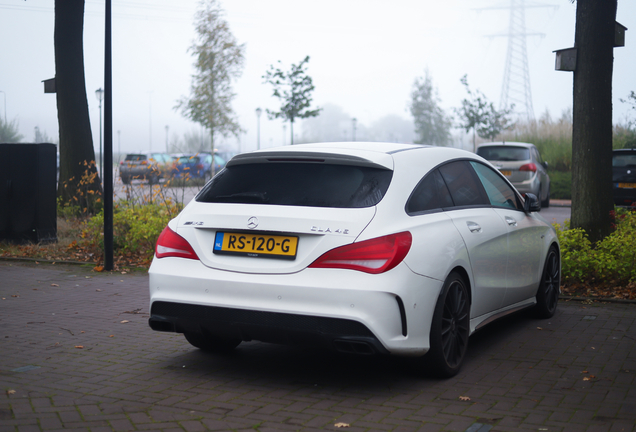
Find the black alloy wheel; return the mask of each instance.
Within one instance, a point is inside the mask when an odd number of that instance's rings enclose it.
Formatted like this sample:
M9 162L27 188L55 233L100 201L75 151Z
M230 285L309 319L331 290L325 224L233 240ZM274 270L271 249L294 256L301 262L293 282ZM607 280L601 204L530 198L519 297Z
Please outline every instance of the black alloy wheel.
M539 318L550 318L555 314L558 304L560 288L560 279L561 273L559 252L556 247L552 246L548 252L545 263L540 283L536 297L537 303L535 308L536 314Z
M451 273L445 283L436 306L431 328L430 343L431 347L427 356L435 372L442 377L451 377L457 374L460 369L467 350L470 331L469 325L470 319L470 305L468 289L462 277L456 273Z

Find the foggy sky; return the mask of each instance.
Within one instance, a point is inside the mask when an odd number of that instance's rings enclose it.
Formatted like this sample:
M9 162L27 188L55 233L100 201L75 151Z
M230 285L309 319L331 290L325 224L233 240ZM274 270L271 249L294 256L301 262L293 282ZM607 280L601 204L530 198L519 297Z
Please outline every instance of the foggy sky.
M314 106L334 104L358 120L359 127L368 127L385 116L396 115L409 120L408 104L413 81L428 68L444 109L450 112L466 95L459 79L466 73L472 89L480 89L492 101L499 104L507 46L508 10L494 8L508 6L508 0L317 0L222 0L226 18L237 40L246 46L244 72L233 85L237 95L233 106L246 133L239 139L222 140L223 146L243 151L256 149L257 108L277 110L280 106L262 77L269 65L281 60L284 68L310 55L308 71L315 83ZM178 98L188 94L194 59L187 51L194 38L193 21L197 0L113 0L113 147L114 151L165 150L167 125L170 136L201 129L173 109ZM55 95L44 94L42 80L54 77L53 31L54 27L53 0L0 0L0 92L0 115L4 115L5 94L7 120L17 120L25 143L33 140L35 127L57 140L58 129ZM526 8L526 32L540 34L526 37L535 118L548 109L554 119L572 105L572 73L554 71L554 50L573 46L576 5L567 0L548 0L554 7ZM103 85L104 1L86 0L84 43L87 95L95 148L99 147L99 105L94 91ZM625 47L614 49L614 123L624 123L628 115L636 119L636 112L618 100L636 89L636 40L636 1L618 0L617 21L627 27ZM283 144L283 122L261 115L261 148ZM300 136L302 122L293 129ZM540 4L527 0L526 5Z

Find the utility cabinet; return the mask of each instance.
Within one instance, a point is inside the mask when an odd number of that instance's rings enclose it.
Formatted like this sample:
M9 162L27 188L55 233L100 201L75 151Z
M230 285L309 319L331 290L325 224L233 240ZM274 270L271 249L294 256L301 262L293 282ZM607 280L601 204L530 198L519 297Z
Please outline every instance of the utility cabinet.
M21 144L0 144L0 240L7 240L18 243L35 242L49 243L57 241L56 199L57 179L57 154L55 145L46 143L38 144Z

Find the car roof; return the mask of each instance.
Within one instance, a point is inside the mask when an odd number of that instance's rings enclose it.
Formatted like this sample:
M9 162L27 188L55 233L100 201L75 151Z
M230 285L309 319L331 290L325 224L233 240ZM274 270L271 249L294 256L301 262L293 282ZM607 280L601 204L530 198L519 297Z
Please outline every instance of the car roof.
M636 148L623 148L621 149L613 149L613 152L636 152Z
M504 141L500 141L502 142L493 142L485 143L478 145L478 148L484 147L501 146L520 147L529 148L533 148L537 147L534 144L522 142Z
M303 144L266 149L236 155L228 162L227 166L276 160L280 158L291 161L310 161L314 158L319 157L323 160L331 163L367 165L393 169L394 163L394 157L407 158L409 152L418 151L430 152L431 156L441 153L446 154L450 158L470 157L482 160L470 152L453 148L429 146L417 144L388 143L374 142L338 142L336 143L321 143Z

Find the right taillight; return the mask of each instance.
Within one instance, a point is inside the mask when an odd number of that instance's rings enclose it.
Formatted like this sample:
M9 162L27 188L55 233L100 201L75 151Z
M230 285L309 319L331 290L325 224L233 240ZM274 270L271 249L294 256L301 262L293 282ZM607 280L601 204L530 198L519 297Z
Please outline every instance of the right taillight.
M156 244L155 253L157 258L176 257L199 260L199 258L189 243L182 237L168 227L166 227L162 232L159 237Z
M537 171L537 167L536 164L532 163L522 165L519 169L519 171L528 171L535 172Z
M385 272L397 266L404 258L410 249L412 242L412 237L409 231L399 233L354 243L334 249L324 254L311 264L309 268L335 268L356 270L373 274L377 274Z

